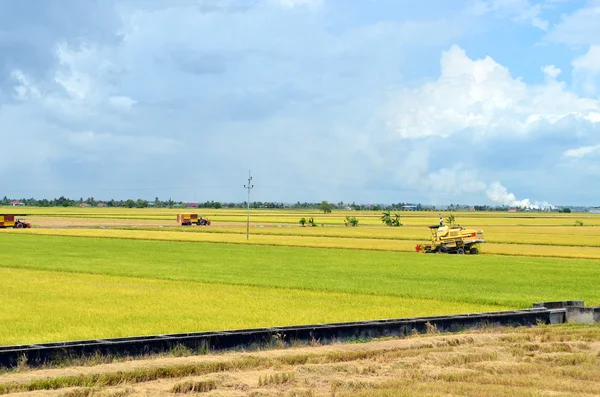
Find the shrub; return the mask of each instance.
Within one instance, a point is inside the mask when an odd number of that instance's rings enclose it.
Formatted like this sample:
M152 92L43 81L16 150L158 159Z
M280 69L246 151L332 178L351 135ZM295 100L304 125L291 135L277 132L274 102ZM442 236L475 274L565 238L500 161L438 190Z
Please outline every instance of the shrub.
M393 227L403 226L403 225L400 221L400 213L396 213L392 216L389 210L385 212L384 212L381 218L382 222L388 226L395 226Z
M357 226L359 222L359 220L355 217L346 216L346 217L344 222L346 226Z

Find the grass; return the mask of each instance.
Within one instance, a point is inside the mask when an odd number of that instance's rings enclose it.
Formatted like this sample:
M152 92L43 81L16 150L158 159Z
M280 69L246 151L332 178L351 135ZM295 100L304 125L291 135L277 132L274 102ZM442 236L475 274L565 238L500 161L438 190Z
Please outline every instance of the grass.
M0 251L0 295L4 308L0 313L0 344L7 344L172 332L181 332L365 319L433 315L530 307L533 302L543 300L582 299L589 305L600 304L600 291L595 287L600 275L600 261L494 256L458 256L338 249L328 249L93 238L79 238L7 233L2 236L3 247Z
M382 295L356 294L298 289L164 280L159 279L82 274L66 274L61 272L0 268L0 300L4 306L0 314L0 345L5 345L153 334L195 332L213 330L254 328L281 325L320 323L403 317L497 310L505 307Z

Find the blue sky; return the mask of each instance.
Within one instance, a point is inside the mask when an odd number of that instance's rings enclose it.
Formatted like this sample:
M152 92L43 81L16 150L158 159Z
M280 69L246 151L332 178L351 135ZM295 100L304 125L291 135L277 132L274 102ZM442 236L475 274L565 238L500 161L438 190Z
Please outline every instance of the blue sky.
M253 199L263 201L419 202L423 203L600 205L600 0L529 0L411 1L389 0L93 0L0 0L0 134L4 148L0 161L1 195L20 197L172 198L178 200L244 201L247 172L251 168L254 179Z

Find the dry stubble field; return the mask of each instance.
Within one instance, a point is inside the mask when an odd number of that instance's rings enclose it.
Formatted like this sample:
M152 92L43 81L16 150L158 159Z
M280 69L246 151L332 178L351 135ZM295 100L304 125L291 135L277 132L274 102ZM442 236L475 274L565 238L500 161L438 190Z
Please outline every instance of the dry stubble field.
M159 357L102 364L89 362L82 366L31 371L26 368L0 375L0 393L28 396L78 397L83 396L146 396L206 395L211 396L474 396L482 397L513 396L594 396L600 394L600 328L589 326L545 326L536 328L510 329L489 329L450 335L430 335L374 341L367 343L334 344L325 346L299 347L240 353L210 354L201 356Z

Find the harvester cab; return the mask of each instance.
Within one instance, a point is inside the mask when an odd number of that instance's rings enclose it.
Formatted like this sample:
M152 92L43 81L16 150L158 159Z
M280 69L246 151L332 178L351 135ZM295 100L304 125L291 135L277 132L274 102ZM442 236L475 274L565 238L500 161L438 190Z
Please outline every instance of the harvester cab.
M435 225L429 227L431 234L431 244L421 245L420 244L415 247L417 252L429 253L472 254L479 254L479 244L484 242L483 230L467 229L459 225L455 226L443 226Z

